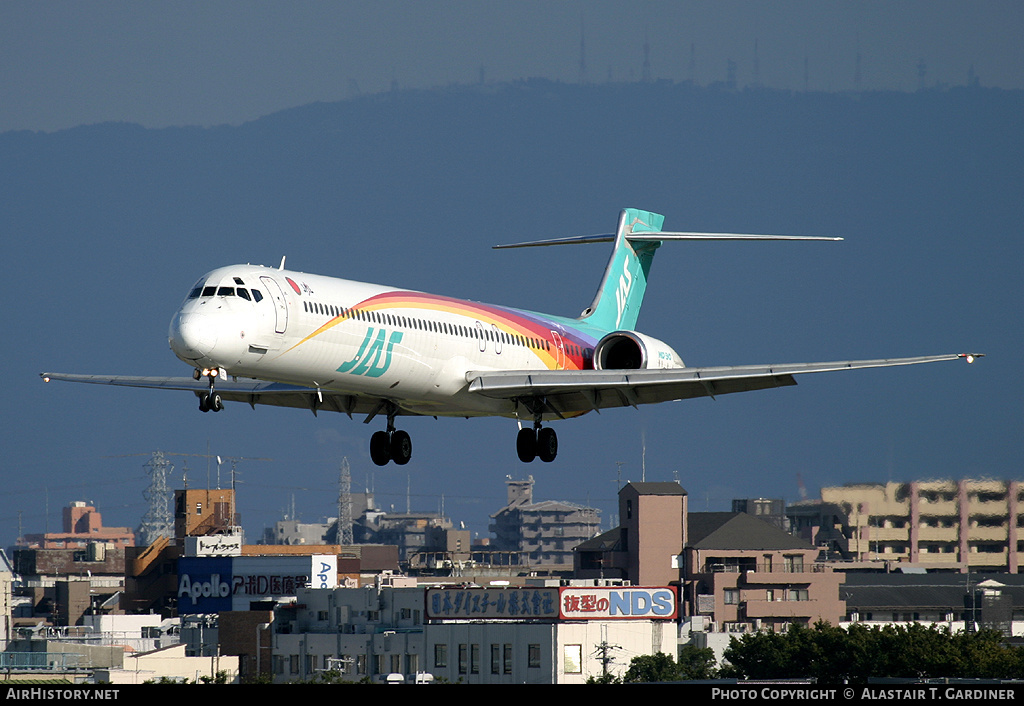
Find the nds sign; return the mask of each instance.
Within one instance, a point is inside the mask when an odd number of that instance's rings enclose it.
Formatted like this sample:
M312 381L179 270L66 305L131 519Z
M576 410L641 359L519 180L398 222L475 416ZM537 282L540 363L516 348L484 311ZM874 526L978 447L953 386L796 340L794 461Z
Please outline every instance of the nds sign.
M677 595L675 587L562 587L560 591L560 618L565 620L598 619L673 619L677 617Z

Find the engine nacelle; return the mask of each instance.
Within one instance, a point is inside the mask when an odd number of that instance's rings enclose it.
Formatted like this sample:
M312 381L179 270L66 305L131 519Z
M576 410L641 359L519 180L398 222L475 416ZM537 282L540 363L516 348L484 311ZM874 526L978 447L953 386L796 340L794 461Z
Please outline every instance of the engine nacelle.
M680 368L685 366L679 355L670 346L655 338L633 331L617 331L605 335L596 345L593 355L594 368L601 370L646 369Z

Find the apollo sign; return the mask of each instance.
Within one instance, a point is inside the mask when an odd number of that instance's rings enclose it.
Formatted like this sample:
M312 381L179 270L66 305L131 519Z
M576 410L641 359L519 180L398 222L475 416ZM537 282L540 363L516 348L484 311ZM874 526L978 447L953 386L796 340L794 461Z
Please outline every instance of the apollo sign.
M231 594L231 585L227 582L222 580L219 574L210 575L207 580L192 580L190 575L182 574L179 579L178 598L189 597L194 601L204 598L228 598Z
M610 619L660 619L669 620L677 617L677 595L675 587L638 587L621 586L617 587L562 587L560 593L560 618L565 620Z
M178 581L177 594L179 614L206 613L249 610L251 602L295 595L298 589L306 587L330 589L337 587L337 557L333 555L295 555L291 556L244 556L182 557L178 562Z

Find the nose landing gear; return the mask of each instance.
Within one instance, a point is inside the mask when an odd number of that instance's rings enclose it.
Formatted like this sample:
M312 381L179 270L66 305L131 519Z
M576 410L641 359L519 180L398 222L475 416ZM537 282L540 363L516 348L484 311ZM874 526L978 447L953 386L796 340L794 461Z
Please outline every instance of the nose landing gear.
M209 384L209 392L204 394L199 394L199 408L201 412L206 412L211 411L218 412L224 409L222 398L215 390L215 382L217 378L227 374L220 368L214 368L201 371L197 368L193 375L194 379L198 380L204 375L208 378Z

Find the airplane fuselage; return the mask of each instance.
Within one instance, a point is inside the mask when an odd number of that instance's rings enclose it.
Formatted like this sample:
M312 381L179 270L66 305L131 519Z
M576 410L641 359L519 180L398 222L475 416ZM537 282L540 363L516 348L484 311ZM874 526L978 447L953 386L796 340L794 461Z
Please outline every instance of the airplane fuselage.
M201 278L172 319L168 343L178 358L198 369L221 368L234 377L247 377L397 400L405 412L438 416L517 416L517 406L513 401L492 399L466 392L469 371L518 370L592 370L594 346L608 331L576 320L429 294L311 274L249 265L238 265L216 269ZM664 367L683 367L674 353L664 358Z

